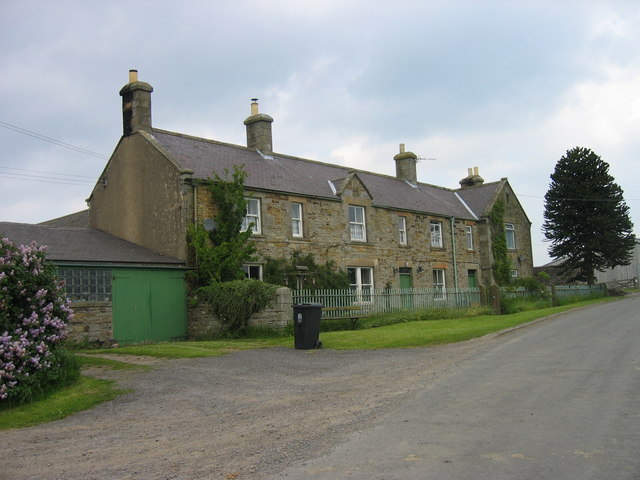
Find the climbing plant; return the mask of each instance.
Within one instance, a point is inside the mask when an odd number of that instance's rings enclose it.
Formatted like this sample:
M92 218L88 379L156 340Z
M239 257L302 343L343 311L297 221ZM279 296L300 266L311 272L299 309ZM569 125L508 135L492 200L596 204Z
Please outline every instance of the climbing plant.
M208 232L201 224L191 225L188 230L188 237L194 263L196 268L190 274L191 285L195 288L216 283L238 280L246 278L241 266L252 260L256 250L255 246L250 240L253 228L250 224L246 230L242 231L243 222L246 215L246 205L244 185L246 173L241 166L234 166L233 172L225 170L223 178L216 173L213 178L209 179L209 188L216 211L214 218L214 228Z
M294 288L311 289L344 289L349 288L349 278L346 272L338 268L335 262L329 261L320 264L316 262L314 255L310 253L305 254L297 250L288 258L276 258L266 257L263 277L265 281Z
M507 255L507 248L504 218L505 207L503 201L497 201L488 216L491 224L492 238L493 270L494 279L498 285L509 285L511 278L510 272L511 268L511 262Z

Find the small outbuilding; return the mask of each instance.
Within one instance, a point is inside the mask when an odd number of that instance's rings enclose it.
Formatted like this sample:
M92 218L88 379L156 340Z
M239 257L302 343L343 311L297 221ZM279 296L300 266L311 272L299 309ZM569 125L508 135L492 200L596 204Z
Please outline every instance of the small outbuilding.
M187 269L183 261L162 255L140 246L93 228L26 224L0 221L0 234L16 245L36 243L47 246L47 259L57 267L59 277L64 283L74 311L74 318L70 323L70 339L78 341L133 343L148 341L167 341L187 338L187 319L185 274Z

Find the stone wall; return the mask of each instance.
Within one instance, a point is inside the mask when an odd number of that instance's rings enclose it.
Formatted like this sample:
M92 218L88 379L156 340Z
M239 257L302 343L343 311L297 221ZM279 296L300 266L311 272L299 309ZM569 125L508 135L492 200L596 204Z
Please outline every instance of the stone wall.
M74 317L68 324L69 336L69 340L76 342L108 341L113 338L112 319L112 306L111 302L73 302L71 306L74 313Z
M292 294L290 288L282 287L277 290L277 299L271 307L263 311L253 315L250 319L250 324L254 326L265 326L279 329L284 327L287 323L291 322L292 316ZM211 311L210 307L204 303L190 304L188 308L188 335L189 339L202 339L213 338L223 330L223 326Z
M352 267L368 267L373 269L374 288L400 288L399 269L410 274L413 287L433 288L433 269L445 270L447 288L459 287L466 289L470 270L475 272L478 284L483 283L480 265L480 232L476 221L468 219L456 219L452 226L450 218L378 207L374 205L367 191L356 176L346 178L340 185L341 198L332 199L302 197L281 193L251 192L251 197L259 199L261 203L262 234L251 236L258 250L258 263L262 263L267 258L290 258L294 251L314 255L318 264L333 260L342 271ZM364 207L366 220L366 241L352 241L350 237L349 220L349 205ZM197 187L197 214L199 222L215 215L215 208L205 187ZM303 204L303 237L293 237L291 223L291 206L293 202ZM431 247L430 221L440 222L442 227L442 247ZM400 215L406 218L407 244L401 246L398 225ZM467 249L465 228L468 224L472 227L475 238L474 248Z

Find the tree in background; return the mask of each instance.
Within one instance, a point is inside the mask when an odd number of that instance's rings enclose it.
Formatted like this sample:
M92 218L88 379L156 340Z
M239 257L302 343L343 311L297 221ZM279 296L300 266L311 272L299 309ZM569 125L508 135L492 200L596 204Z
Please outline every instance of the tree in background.
M189 226L188 235L196 267L190 276L193 286L198 287L217 283L245 279L245 274L242 268L245 263L251 260L255 252L255 246L250 240L252 232L251 224L245 231L242 231L243 221L246 215L246 205L244 186L246 173L240 166L235 166L233 172L225 171L225 179L217 174L210 181L210 189L216 210L214 218L214 228L208 232L201 224Z
M564 268L565 272L572 272L571 280L585 281L591 285L595 280L595 272L619 265L629 265L631 258L631 250L634 245L633 224L630 219L628 206L624 202L622 189L614 182L614 178L609 173L609 165L588 148L577 147L570 150L557 162L549 189L545 196L545 206L543 232L552 243L548 253L555 258L565 258Z

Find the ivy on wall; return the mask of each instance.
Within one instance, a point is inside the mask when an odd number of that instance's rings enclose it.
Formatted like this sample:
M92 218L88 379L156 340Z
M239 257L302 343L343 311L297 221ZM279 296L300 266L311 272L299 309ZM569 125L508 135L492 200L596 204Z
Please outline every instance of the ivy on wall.
M507 249L504 219L505 206L503 201L499 200L495 204L488 216L491 224L492 235L493 273L496 283L501 286L509 284L511 279L510 271L511 269L511 262L507 255Z
M195 287L205 286L215 283L245 279L245 274L241 267L252 259L257 247L250 240L252 232L251 225L245 232L241 229L246 213L246 205L244 185L246 173L242 167L234 166L233 173L226 170L224 178L216 174L209 181L209 186L216 212L214 219L215 228L207 232L201 224L191 225L188 230L188 239L196 269L188 273L191 285Z

